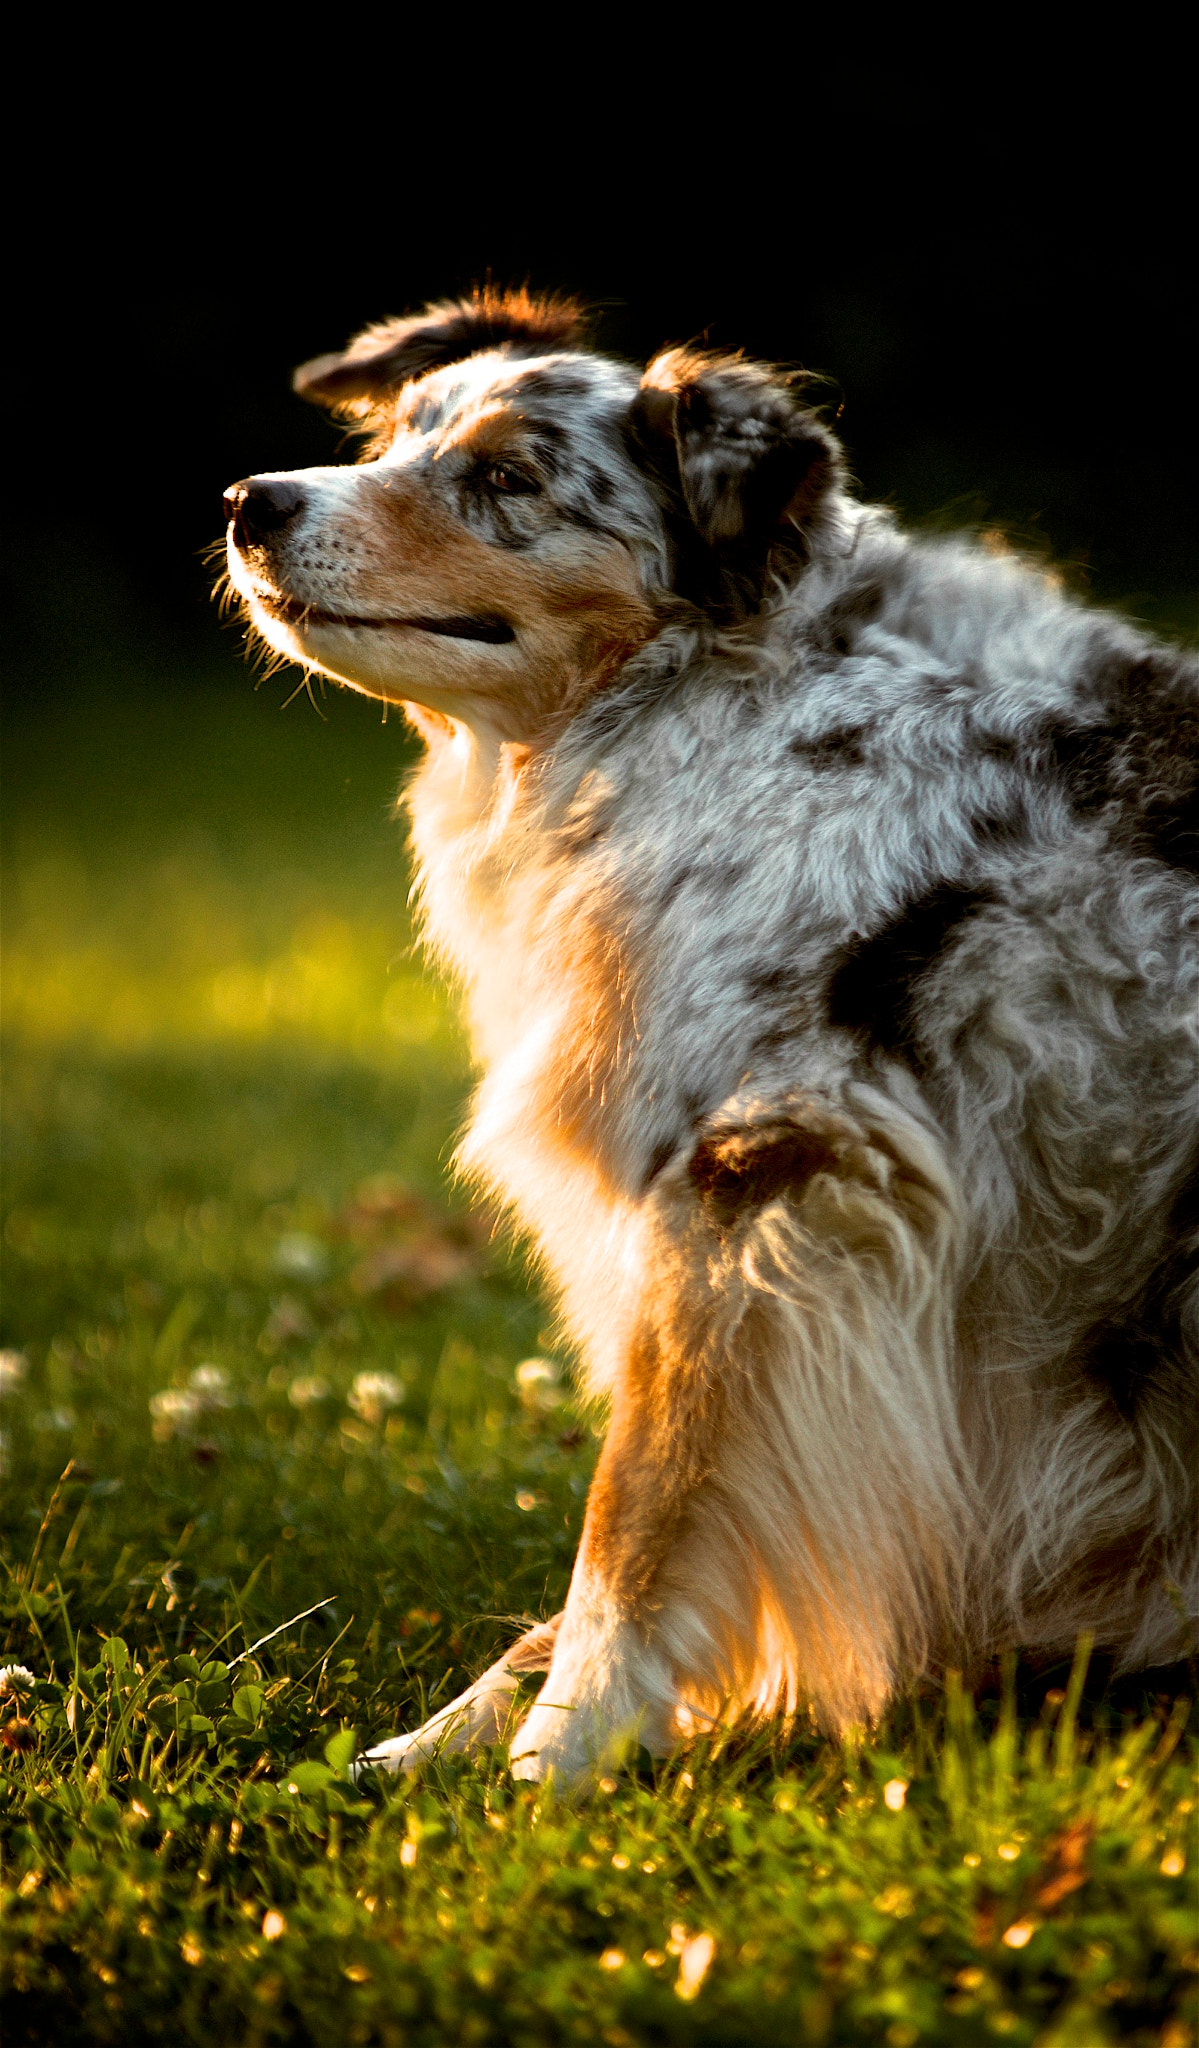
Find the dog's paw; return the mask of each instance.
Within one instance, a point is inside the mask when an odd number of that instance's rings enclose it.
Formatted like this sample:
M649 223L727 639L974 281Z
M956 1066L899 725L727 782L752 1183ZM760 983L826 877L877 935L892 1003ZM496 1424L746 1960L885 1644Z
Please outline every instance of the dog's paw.
M583 1791L628 1762L639 1748L664 1756L674 1749L675 1690L670 1669L630 1623L585 1610L572 1628L569 1606L556 1641L553 1661L540 1694L509 1741L510 1774L519 1781L541 1783L551 1779L561 1791Z
M469 1738L451 1724L437 1717L411 1733L394 1737L363 1752L352 1765L351 1774L356 1783L366 1770L381 1770L394 1776L411 1774L423 1764L442 1756L461 1752L469 1747Z
M512 1778L525 1783L542 1783L551 1778L560 1789L584 1790L599 1776L603 1734L595 1725L595 1715L585 1714L589 1732L601 1739L588 1743L578 1725L575 1708L536 1705L512 1738L508 1753Z
M509 1740L509 1765L512 1776L523 1783L542 1783L552 1778L559 1790L585 1789L600 1777L617 1725L617 1717L593 1686L578 1683L580 1673L571 1671L569 1655L561 1660L566 1668L550 1674L541 1692Z
M384 1770L393 1775L413 1773L419 1766L437 1758L463 1752L482 1744L494 1744L502 1739L511 1704L511 1689L503 1693L467 1693L413 1731L390 1739L362 1753L353 1766L355 1781L364 1769Z
M538 1701L511 1739L509 1750L510 1773L516 1780L529 1783L553 1782L556 1788L573 1796L588 1792L604 1777L625 1768L642 1749L654 1754L668 1754L672 1746L668 1740L654 1740L646 1712L615 1719L593 1706L566 1707Z
M410 1773L434 1758L504 1741L512 1725L515 1695L522 1677L548 1670L562 1616L557 1614L545 1622L535 1624L474 1682L469 1688L414 1731L379 1744L363 1753L354 1764L354 1778L366 1769L381 1769L393 1774Z
M417 1752L417 1746L422 1730L412 1735L401 1735L381 1743L363 1752L355 1759L350 1768L350 1776L357 1783L366 1771L381 1770L393 1775L410 1772L432 1751Z

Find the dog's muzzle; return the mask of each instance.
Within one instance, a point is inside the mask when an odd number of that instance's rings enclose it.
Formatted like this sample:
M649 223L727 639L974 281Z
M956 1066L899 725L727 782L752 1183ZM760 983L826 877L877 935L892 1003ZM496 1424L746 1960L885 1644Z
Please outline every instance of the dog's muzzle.
M304 506L303 492L297 484L282 478L251 478L234 483L224 494L224 510L234 544L241 549L262 544L288 524Z

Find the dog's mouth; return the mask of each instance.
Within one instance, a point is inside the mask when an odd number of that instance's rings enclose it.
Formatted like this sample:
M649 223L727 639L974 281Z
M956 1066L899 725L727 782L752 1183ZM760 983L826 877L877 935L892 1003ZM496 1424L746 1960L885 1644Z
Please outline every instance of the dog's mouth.
M419 615L407 616L366 616L334 613L300 601L272 593L256 592L256 599L272 617L299 627L331 626L363 630L402 627L444 637L491 644L511 643L517 637L509 622L496 614L432 617Z

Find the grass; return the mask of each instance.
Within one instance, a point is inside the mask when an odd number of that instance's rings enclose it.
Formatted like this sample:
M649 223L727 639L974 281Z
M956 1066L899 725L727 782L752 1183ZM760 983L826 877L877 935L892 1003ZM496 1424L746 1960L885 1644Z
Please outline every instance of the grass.
M596 1443L563 1384L516 1385L518 1362L553 1351L546 1310L517 1257L491 1243L449 1191L444 1166L468 1076L451 1010L411 957L401 853L385 812L404 743L361 705L332 700L328 723L223 689L151 697L126 689L18 722L9 746L6 866L5 1442L3 1651L34 1674L33 1693L4 1700L5 2042L670 2043L1039 2043L1041 2048L1194 2044L1195 1788L1185 1689L1105 1691L1081 1652L1071 1673L1005 1672L989 1695L904 1701L869 1738L719 1745L665 1766L639 1761L579 1809L508 1781L498 1753L433 1767L414 1785L348 1779L355 1746L413 1721L483 1665L522 1620L561 1604Z

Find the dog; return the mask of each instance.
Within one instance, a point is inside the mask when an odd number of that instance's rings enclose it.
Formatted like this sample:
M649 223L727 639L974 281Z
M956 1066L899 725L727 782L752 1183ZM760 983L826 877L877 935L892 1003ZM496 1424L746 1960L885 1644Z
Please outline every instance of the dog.
M281 655L406 711L427 744L407 797L428 945L465 994L480 1078L458 1164L507 1206L537 1247L581 1359L585 1391L611 1408L566 1604L423 1727L366 1753L388 1769L504 1735L525 1673L546 1679L509 1743L516 1777L585 1783L632 1734L658 1755L729 1721L806 1716L832 1731L873 1721L897 1689L1017 1646L1064 1653L1086 1631L1130 1670L1188 1654L1199 1609L1199 672L1192 658L1068 594L1045 569L970 537L916 536L853 496L839 444L792 374L734 355L671 347L641 372L591 349L574 305L491 290L372 328L296 373L296 388L367 433L361 463L251 476L226 493L228 571L253 629Z

